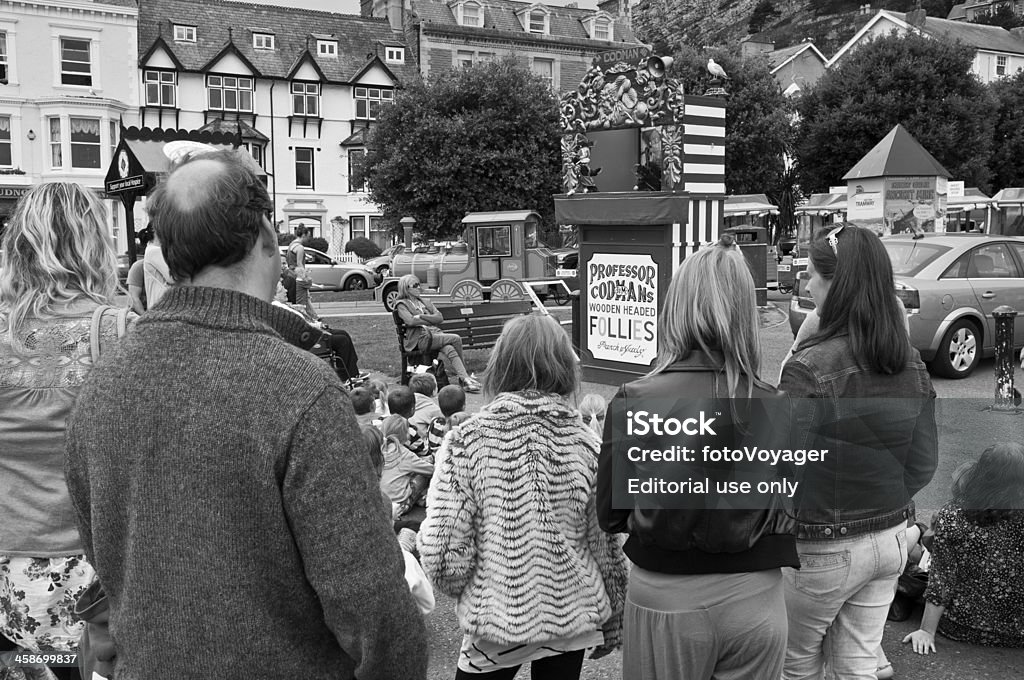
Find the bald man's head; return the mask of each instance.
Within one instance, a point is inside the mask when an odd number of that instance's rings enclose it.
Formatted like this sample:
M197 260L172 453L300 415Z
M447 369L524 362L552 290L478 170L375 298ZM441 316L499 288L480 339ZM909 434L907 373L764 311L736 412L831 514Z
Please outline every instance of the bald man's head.
M149 195L147 207L171 275L178 282L190 279L207 267L230 267L242 261L257 243L264 216L272 210L272 204L265 188L249 162L241 156L239 151L220 151L190 157Z

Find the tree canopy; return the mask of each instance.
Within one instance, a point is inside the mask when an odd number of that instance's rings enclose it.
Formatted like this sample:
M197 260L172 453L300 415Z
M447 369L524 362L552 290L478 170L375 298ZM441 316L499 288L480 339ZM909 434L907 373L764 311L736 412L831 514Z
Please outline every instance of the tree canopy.
M393 106L384 108L369 141L361 175L368 181L370 198L381 207L386 221L396 228L401 217L409 215L417 220L416 231L426 238L445 239L462 232L461 221L466 212L500 210L535 210L550 223L553 212L552 195L560 191L560 135L558 103L546 80L533 74L511 58L442 73L399 92Z
M971 23L986 25L998 26L1008 30L1014 28L1024 26L1024 18L1016 13L1011 5L1005 4L988 11L978 13L971 21Z
M803 97L798 106L800 117L796 148L801 187L807 193L824 191L833 185L899 122L956 178L987 191L990 185L989 158L992 148L994 97L971 71L974 48L915 35L899 36L893 34L870 41L839 61Z
M1024 186L1024 72L1018 72L1014 76L994 81L990 86L993 94L998 102L998 113L994 116L993 151L989 165L994 188L1013 187Z

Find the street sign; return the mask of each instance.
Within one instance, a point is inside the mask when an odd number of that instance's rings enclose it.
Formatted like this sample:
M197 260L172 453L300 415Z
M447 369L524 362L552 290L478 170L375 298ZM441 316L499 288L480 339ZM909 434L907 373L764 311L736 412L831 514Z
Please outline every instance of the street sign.
M105 182L106 193L111 194L116 194L128 191L137 190L144 190L145 186L145 175L139 175L111 181Z

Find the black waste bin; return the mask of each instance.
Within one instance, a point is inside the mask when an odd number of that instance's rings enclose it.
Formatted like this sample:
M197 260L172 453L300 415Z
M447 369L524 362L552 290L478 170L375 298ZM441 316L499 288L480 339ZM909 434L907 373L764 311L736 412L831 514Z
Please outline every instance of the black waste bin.
M723 233L729 233L735 236L737 243L746 259L754 281L757 306L767 306L767 232L765 228L751 225L743 225L725 229Z

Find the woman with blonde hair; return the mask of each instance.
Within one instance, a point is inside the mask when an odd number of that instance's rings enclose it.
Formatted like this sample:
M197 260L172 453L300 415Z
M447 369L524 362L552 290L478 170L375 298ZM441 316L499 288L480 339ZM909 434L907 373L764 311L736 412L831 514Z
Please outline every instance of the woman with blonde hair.
M77 597L92 580L94 573L85 557L63 471L64 427L77 393L99 352L123 333L128 313L111 308L117 284L116 259L106 225L106 209L92 190L73 183L49 183L36 186L20 200L0 245L0 481L0 624L0 633L22 649L34 652L76 652L83 625L71 612Z
M440 448L418 544L423 567L437 588L458 600L457 615L464 634L456 678L511 678L529 661L533 679L572 680L579 677L586 648L599 648L596 654L608 653L618 645L626 563L615 538L601 531L596 517L594 487L599 439L582 421L569 401L580 385L580 371L568 337L562 328L549 316L529 315L507 321L489 360L482 388L491 401L466 424L454 427Z
M397 300L395 310L406 327L405 348L406 352L423 351L437 351L447 371L456 375L465 392L480 392L481 386L467 371L464 361L461 338L456 334L442 332L437 326L443 321L443 316L430 301L421 296L421 283L415 275L410 274L400 277L397 288Z
M775 678L782 670L787 632L782 567L798 565L791 521L773 497L724 500L705 488L698 503L627 492L623 480L631 449L659 445L624 435L628 414L644 408L664 417L688 418L702 408L714 414L714 428L685 439L693 451L735 449L749 442L766 447L768 439L750 438L766 422L762 408L777 408L785 403L760 377L759 337L754 285L745 260L730 235L686 258L671 280L659 318L659 354L649 375L623 386L614 397L605 420L598 476L598 511L604 531L629 533L624 549L631 562L624 621L623 677L657 680L688 678ZM776 473L765 464L708 463L698 457L685 465L669 464L696 480L771 479Z

